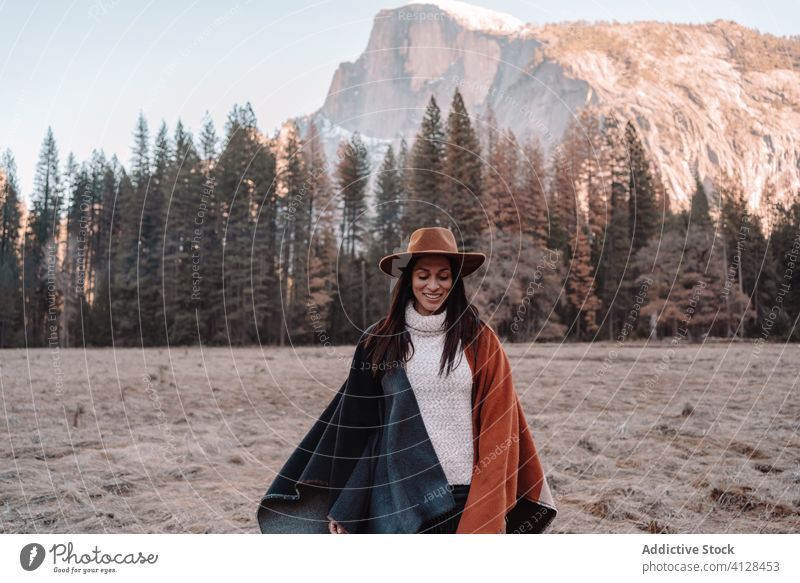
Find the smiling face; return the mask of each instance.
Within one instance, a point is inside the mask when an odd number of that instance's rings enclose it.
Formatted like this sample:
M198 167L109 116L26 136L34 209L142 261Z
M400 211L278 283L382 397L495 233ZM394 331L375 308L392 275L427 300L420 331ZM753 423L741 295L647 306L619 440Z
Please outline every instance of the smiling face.
M445 255L426 255L419 258L415 263L412 278L412 289L415 300L415 307L421 315L431 315L443 307L453 283L450 263Z

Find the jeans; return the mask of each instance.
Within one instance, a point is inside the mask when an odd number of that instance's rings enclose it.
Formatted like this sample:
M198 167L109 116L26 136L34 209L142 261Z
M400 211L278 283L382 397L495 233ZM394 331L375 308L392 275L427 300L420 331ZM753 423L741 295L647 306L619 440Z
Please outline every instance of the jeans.
M456 503L455 508L450 511L435 518L422 526L418 532L425 534L455 534L463 511L465 506L470 486L469 484L464 485L460 484L451 484L449 487Z

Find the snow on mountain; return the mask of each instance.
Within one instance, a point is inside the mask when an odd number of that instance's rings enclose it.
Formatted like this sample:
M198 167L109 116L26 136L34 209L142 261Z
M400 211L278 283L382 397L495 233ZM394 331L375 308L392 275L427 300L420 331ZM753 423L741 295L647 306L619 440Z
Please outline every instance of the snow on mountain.
M434 5L443 10L467 30L482 31L505 34L515 33L525 26L524 22L510 15L455 0L429 0L426 4Z

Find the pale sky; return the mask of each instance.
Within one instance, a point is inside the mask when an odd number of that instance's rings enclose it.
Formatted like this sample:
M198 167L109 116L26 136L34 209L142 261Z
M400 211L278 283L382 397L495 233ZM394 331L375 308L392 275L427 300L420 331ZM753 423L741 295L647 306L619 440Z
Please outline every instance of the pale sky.
M126 0L0 1L0 151L10 147L16 159L22 192L26 198L32 189L35 164L48 124L53 128L62 164L71 150L80 162L88 158L94 147L116 155L128 167L133 127L140 109L150 124L151 138L163 118L172 132L178 117L197 135L205 110L209 111L221 135L227 113L235 103L252 102L261 129L269 134L286 118L315 111L323 102L333 73L340 62L355 60L366 46L373 17L382 8L396 8L409 2L364 0L288 0L224 2L199 1L139 2ZM496 0L472 2L535 23L575 20L657 21L702 23L722 18L777 35L800 35L800 3L796 0L563 0L557 1Z

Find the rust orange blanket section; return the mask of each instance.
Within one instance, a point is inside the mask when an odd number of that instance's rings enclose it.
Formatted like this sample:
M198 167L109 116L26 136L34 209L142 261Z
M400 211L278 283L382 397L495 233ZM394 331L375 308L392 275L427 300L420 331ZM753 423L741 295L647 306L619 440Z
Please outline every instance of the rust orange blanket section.
M513 385L510 362L496 333L482 321L480 331L474 343L464 348L473 373L473 427L474 465L471 486L457 533L505 533L509 515L513 510L525 507L541 508L543 514L515 526L515 532L523 534L527 525L533 532L541 532L553 520L557 511L529 428L519 399ZM531 505L526 500L537 504Z

